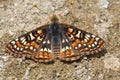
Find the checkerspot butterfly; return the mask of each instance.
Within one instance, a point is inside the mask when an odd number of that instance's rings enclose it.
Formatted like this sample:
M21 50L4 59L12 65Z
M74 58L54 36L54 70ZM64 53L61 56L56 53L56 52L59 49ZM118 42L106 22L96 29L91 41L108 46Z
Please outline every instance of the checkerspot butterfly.
M82 55L88 55L96 53L102 50L105 46L105 42L99 37L87 32L70 25L65 24L61 23L59 23L58 19L55 15L51 20L52 20L52 23L41 26L38 28L27 33L23 35L22 35L16 39L12 40L11 42L7 44L6 48L6 52L13 55L14 56L19 57L23 57L31 59L38 62L43 62L45 63L50 62L54 60L54 58L57 58L63 61L74 61L80 59Z

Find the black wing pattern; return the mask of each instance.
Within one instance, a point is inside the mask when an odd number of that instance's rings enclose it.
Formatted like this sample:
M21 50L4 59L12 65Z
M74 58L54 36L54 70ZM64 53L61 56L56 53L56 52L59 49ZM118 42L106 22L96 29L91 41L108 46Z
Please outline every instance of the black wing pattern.
M80 56L84 55L88 55L96 53L99 51L100 51L105 47L105 43L104 40L103 40L99 37L87 32L82 30L70 25L65 24L61 24L62 27L63 25L64 36L66 36L62 39L64 40L61 42L65 44L62 44L62 49L60 55L60 59L66 61L72 61L76 60L80 58Z
M49 39L46 39L48 34L49 33L48 28L49 25L47 24L45 25L44 25L40 27L25 34L21 36L16 39L12 40L11 42L7 44L6 48L6 52L13 55L13 56L18 57L22 57L29 58L35 61L43 62L47 62L52 61L53 57L53 54L48 54L51 53L50 49L51 48L47 46L46 48L46 44L49 45L48 42L49 44Z

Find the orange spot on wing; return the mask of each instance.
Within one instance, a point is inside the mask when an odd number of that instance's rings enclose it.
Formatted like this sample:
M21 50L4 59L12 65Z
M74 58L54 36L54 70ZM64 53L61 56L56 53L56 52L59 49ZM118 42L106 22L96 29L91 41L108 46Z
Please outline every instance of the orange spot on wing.
M39 53L35 55L32 59L35 61L41 62L45 62L46 63L52 61L54 59L54 55L46 52L40 51Z
M77 46L80 42L81 41L77 39L72 43L72 47L73 47Z
M24 46L22 44L21 45L19 41L16 41L16 45L19 47L24 48Z
M92 38L91 39L88 43L90 45L95 42L93 41L96 39Z
M73 29L69 28L68 27L68 32L71 33L73 32Z
M75 29L73 32L74 36L77 32Z
M10 53L12 51L7 48L5 48L6 52Z
M36 37L39 35L36 33L32 34Z
M49 53L45 52L44 53L44 58L49 58Z
M35 42L33 41L31 44L31 46L35 47L37 50L39 47L39 45Z
M81 42L80 41L79 39L75 39L77 40L75 41L77 44Z
M67 50L66 52L66 56L70 56L74 55L73 51L71 50Z
M82 45L83 44L87 43L85 41L81 41Z
M65 54L64 51L62 54L61 52L59 58L64 58Z
M12 45L8 44L7 47L12 48Z
M44 63L42 62L46 62L43 60L39 60L39 62Z
M77 45L76 42L74 42L71 44L73 48L74 47Z
M35 53L31 52L28 52L29 55L30 53L30 55Z
M39 59L37 58L42 58L43 56L43 52L40 51L35 57L35 58Z
M43 32L41 29L37 31L38 34L42 34Z
M29 40L31 40L29 36L26 38Z
M88 50L90 49L86 47L85 49L84 47L84 50Z
M85 49L80 49L80 52L83 52L84 50Z
M101 44L105 41L101 40L97 43Z
M67 50L66 52L62 53L60 53L59 59L63 60L64 61L72 61L76 60L80 58L79 53L73 53L73 51L71 50Z
M30 43L27 43L26 46L30 46Z
M28 55L25 54L21 54L23 58L24 57Z
M70 52L68 50L65 52L66 56L70 56Z
M50 53L49 56L50 59L53 59L54 57L54 55Z
M51 60L54 58L54 55L50 53L46 52L44 52L44 58L48 58L46 59Z

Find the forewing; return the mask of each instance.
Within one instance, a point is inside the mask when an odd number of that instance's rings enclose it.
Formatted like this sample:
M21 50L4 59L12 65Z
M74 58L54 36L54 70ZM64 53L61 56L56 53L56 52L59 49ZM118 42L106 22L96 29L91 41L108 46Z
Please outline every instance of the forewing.
M50 25L45 25L43 26L42 26L25 34L21 36L16 39L12 40L11 42L7 44L6 48L6 52L13 55L13 56L20 57L30 58L31 60L31 58L36 61L41 61L36 59L42 59L42 57L50 56L52 56L48 54L46 50L46 52L41 51L43 52L40 51L42 48L44 41L44 39L45 41L49 31L48 29L50 28L48 26Z
M104 40L103 40L99 37L87 32L77 28L76 27L64 24L61 24L62 27L63 25L63 30L65 34L65 35L68 39L70 45L74 51L73 52L78 55L79 52L79 55L89 55L97 52L102 50L105 46L105 44ZM77 53L74 52L75 50L76 52Z

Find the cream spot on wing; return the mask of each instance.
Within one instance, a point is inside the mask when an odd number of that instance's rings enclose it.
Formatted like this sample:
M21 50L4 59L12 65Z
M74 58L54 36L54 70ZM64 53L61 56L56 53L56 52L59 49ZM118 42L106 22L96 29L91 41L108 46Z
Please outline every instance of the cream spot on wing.
M50 41L48 39L47 44L50 44Z
M78 44L78 47L81 47L81 44Z
M15 46L14 44L14 48L17 48L16 44Z
M69 49L72 49L70 45Z
M68 37L72 40L74 40L74 36L72 34ZM67 38L66 41L67 42L68 42Z
M22 49L24 48L20 48L20 51L24 50Z
M85 46L86 46L86 44L82 44Z
M97 37L95 38L97 42L100 38L98 37Z
M49 48L48 51L50 54L52 52Z
M92 43L92 47L95 47L94 43L93 45Z
M33 46L30 46L30 50L33 50Z
M31 34L33 33L28 34L30 35L31 40L35 39L35 37Z
M47 41L43 41L43 44L47 43L45 42Z
M62 42L63 43L66 41L63 39Z
M18 39L18 38L14 40L16 41L20 40Z
M97 45L97 42L95 40L94 44Z
M23 44L25 44L23 45L27 44L26 40Z
M26 44L26 40L25 37L21 37L20 39L23 44L25 45Z
M76 37L80 38L78 37L80 37L80 33L82 32L78 31L78 34L77 32Z
M42 41L42 38L39 37L41 36L37 37L37 41Z
M89 40L90 35L86 34L85 38L88 40Z
M66 49L69 49L68 45L67 47L66 45Z
M65 48L62 48L62 52L66 51L65 50Z
M40 50L40 51L44 51L42 47Z
M21 37L20 39L21 41L25 40L25 37Z
M96 35L92 35L93 39L95 36Z
M29 46L25 46L25 49L29 48L27 47Z
M13 44L15 44L15 41L10 42Z
M36 51L36 49L32 50L35 51Z
M75 48L76 49L78 49L77 45Z
M88 45L89 49L91 46L92 45Z
M85 35L89 38L91 36L88 34Z
M68 42L67 38L66 41L67 42Z
M44 48L44 51L47 51L47 48Z
M18 50L21 48L17 47L17 51Z
M87 39L84 39L85 42L88 42Z

